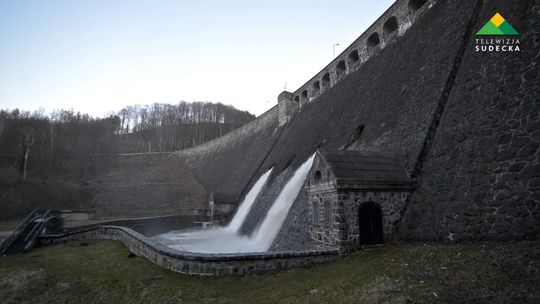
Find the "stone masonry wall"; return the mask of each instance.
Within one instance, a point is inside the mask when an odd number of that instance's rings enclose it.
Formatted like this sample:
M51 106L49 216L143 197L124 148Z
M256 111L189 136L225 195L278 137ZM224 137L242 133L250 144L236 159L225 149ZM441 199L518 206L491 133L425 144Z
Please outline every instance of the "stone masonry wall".
M316 243L310 238L309 229L310 220L308 212L308 208L306 208L307 196L307 192L303 186L302 189L291 207L282 227L270 249L271 251L294 250L303 250L316 248Z
M341 213L344 215L346 225L347 245L351 248L357 248L359 245L359 231L358 214L359 208L363 203L370 202L376 202L381 208L383 220L383 230L385 242L396 238L396 229L401 217L401 212L406 202L407 197L409 196L409 192L357 192L349 191L344 193L339 193L339 199L343 205Z
M148 259L153 263L170 270L177 272L188 274L217 276L226 275L245 275L265 272L277 269L284 269L335 260L339 258L339 254L336 250L316 251L299 251L264 253L230 254L210 254L181 252L162 245L128 228L112 226L101 227L59 236L51 236L39 238L40 245L57 244L63 242L91 239L104 239L120 241L134 254Z
M484 1L469 38L439 126L434 137L433 147L429 153L420 176L422 183L419 189L414 193L400 228L400 234L403 239L447 241L452 242L468 240L513 240L538 237L540 230L540 89L539 61L540 55L540 3L536 1ZM497 11L521 34L517 37L520 41L521 52L475 52L476 38L491 38L473 36Z
M324 247L330 247L337 248L342 245L341 241L344 239L343 232L346 228L342 225L344 217L343 206L339 203L337 191L333 190L329 190L311 194L313 193L308 194L308 201L309 211L308 215L311 220L309 231L311 238L316 241ZM331 216L327 216L327 214L331 214Z
M297 167L319 147L330 149L339 149L352 137L358 137L357 148L366 151L372 151L401 159L408 170L409 175L415 167L421 152L433 118L438 108L438 101L445 96L448 80L452 73L456 58L460 50L460 44L455 42L462 40L466 34L470 21L474 14L475 2L467 2L439 1L423 13L408 29L402 36L397 37L394 43L387 44L365 62L310 103L306 103L282 129L281 134L267 156L256 176L263 174L266 169L273 165L275 175L288 166ZM299 230L304 227L303 222L295 226L290 217L286 221L283 228ZM360 125L364 126L362 133L357 135ZM307 201L300 205L308 209ZM284 232L279 235L288 235Z
M318 224L311 225L310 230L311 237L322 244L321 248L339 248L345 250L359 248L359 229L358 216L359 208L363 203L370 202L375 202L381 207L383 222L383 230L385 242L396 238L396 229L401 216L401 212L409 195L409 192L401 192L385 191L379 192L337 191L326 191L310 195L309 199L311 219L318 213L319 217ZM318 202L319 212L314 212L314 202ZM330 223L326 219L325 212L331 212ZM329 211L325 210L326 206L325 202L329 202L331 210Z
M452 241L485 239L504 240L538 237L540 224L539 189L539 108L538 41L540 25L538 1L427 1L408 25L401 14L414 10L409 4L423 2L401 0L393 6L402 6L397 17L398 29L384 35L384 26L390 20L391 14L376 22L379 42L371 43L371 34L361 39L361 45L371 45L368 58L359 50L359 60L352 69L346 57L329 65L336 76L325 83L325 74L317 75L294 93L293 102L298 96L299 110L279 128L279 108L271 116L270 122L256 132L240 131L241 136L230 135L230 140L218 141L182 154L187 157L199 181L210 191L219 188L240 195L261 175L272 166L274 177L288 167L296 168L319 147L337 149L344 146L349 138L357 138L355 149L382 153L401 159L412 177L420 180L421 184L404 209L399 234L403 239ZM521 52L482 53L474 51L474 33L488 21L498 11L520 32ZM318 94L311 93L317 82L321 89ZM354 47L340 56L352 56ZM343 59L346 70L337 69Z
M310 101L314 101L316 97L321 96L364 66L368 62L379 55L381 51L397 43L422 16L431 9L437 0L417 1L400 0L395 3L349 47L325 68L295 92L293 97L292 93L285 92L282 99L292 103L275 107L245 126L226 135L209 142L177 153L186 159L198 179L205 187L208 192L225 192L232 193L240 197L257 177L277 162L274 156L269 159L269 153L273 150L283 130L279 126L289 121L293 113ZM284 159L280 159L280 170L284 169L288 160L294 160L293 167L297 166L300 159L305 159L304 155L309 146L305 147L299 151L302 155L295 157L289 153L283 154ZM339 128L350 134L339 135L341 145L342 137L348 137L358 123L351 120L349 128ZM379 38L374 45L369 38L375 35ZM316 123L314 130L324 125ZM315 90L315 81L321 89ZM344 69L340 70L342 61ZM328 74L328 82L326 82L326 74ZM327 105L320 105L322 109ZM425 113L430 113L428 108Z
M359 125L365 126L359 137L358 149L372 151L401 159L409 172L414 168L441 96L445 93L444 89L460 47L456 42L463 39L474 8L474 3L469 2L461 3L450 1L440 1L427 10L412 24L408 30L393 43L387 44L354 71L319 96L316 101L305 104L283 128L280 137L265 159L263 169L275 164L275 171L279 172L289 165L297 167L319 147L338 149L344 145L351 136L357 133ZM261 175L263 171L259 170L256 175Z

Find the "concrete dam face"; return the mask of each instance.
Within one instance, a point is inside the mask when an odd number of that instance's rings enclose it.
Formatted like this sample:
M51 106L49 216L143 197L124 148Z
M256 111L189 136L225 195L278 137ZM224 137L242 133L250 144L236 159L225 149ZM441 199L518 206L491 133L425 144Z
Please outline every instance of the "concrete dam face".
M350 250L360 245L394 239L426 241L514 240L538 237L540 230L540 102L538 63L539 57L540 3L536 1L486 1L398 0L344 52L296 91L280 93L276 106L242 128L205 144L177 153L184 159L206 191L215 195L217 203L237 204L237 216L222 231L234 234L235 241L257 240L258 247L241 247L249 251L269 250L274 251L331 248ZM482 36L476 34L496 13L500 13L520 34L512 36ZM275 205L300 170L304 176L296 179L296 193L287 198L289 205L276 211ZM475 46L483 44L517 44L519 51L483 51ZM275 216L285 210L285 216Z

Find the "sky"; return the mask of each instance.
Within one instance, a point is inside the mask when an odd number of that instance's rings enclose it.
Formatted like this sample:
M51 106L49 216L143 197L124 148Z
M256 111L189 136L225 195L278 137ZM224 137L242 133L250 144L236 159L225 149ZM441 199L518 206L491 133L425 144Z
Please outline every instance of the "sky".
M277 103L277 97L284 89L293 92L333 60L333 44L338 55L379 17L394 2L390 0L274 1L164 0L94 0L90 1L76 0L0 0L0 109L19 109L33 111L42 108L47 114L56 109L72 109L100 117L129 105L201 101L220 102L260 115Z

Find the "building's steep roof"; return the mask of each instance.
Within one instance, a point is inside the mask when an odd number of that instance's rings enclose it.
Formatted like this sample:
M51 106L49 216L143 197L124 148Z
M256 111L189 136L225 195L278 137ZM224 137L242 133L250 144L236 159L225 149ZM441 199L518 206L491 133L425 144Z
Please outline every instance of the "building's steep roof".
M346 150L328 150L320 149L319 153L333 173L338 184L371 184L375 183L380 184L403 184L412 185L413 183L409 177L405 168L399 159L390 157L375 153Z

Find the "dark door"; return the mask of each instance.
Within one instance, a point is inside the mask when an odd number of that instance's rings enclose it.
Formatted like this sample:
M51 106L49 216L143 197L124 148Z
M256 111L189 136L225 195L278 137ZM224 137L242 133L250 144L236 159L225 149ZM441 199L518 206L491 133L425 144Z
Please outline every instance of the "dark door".
M371 244L378 244L384 242L383 234L382 213L379 205L373 202L367 202L360 205L358 215L359 219L359 223L360 245Z

